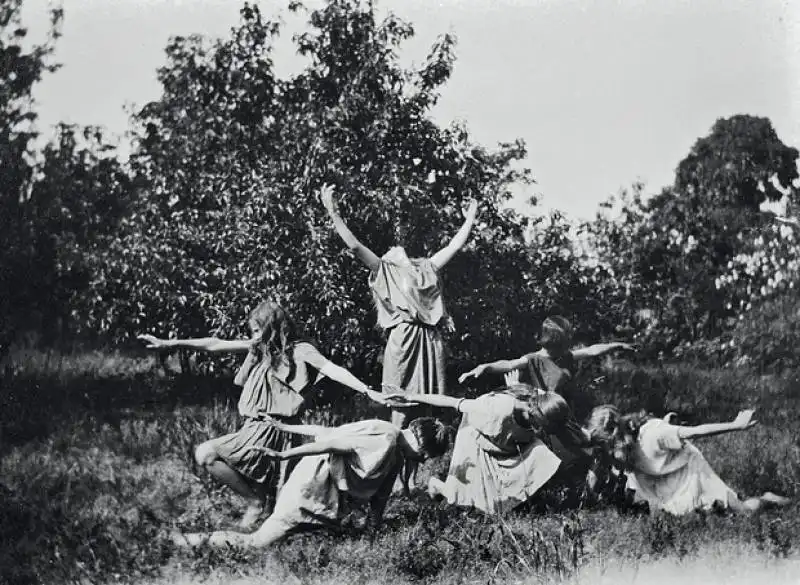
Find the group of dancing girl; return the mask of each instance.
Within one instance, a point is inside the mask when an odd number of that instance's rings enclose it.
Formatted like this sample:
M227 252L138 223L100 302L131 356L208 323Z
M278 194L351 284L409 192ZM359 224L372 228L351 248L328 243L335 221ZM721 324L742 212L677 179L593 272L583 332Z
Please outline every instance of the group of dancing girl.
M739 512L753 512L766 505L786 505L788 500L771 492L743 500L717 476L691 439L749 429L755 424L752 410L742 411L733 422L686 426L640 413L623 414L610 404L596 407L582 426L573 414L578 360L635 349L627 343L614 342L573 349L571 321L556 314L543 321L539 349L518 358L484 363L461 375L459 383L493 374L504 374L504 386L473 399L448 396L445 377L446 351L440 328L447 317L439 273L467 242L478 212L477 202L469 203L463 224L448 245L428 258L409 258L404 248L396 245L379 257L353 234L340 215L332 187L324 186L319 196L338 235L367 269L379 326L388 333L383 359L381 391L375 391L346 369L331 362L312 343L301 337L290 315L279 304L264 300L249 315L250 338L235 340L213 338L167 339L140 335L150 349L182 348L210 352L232 352L246 354L234 382L243 388L237 407L243 421L238 431L206 441L194 450L197 464L248 502L237 530L174 535L178 545L265 547L295 532L316 527L334 527L343 519L345 498L368 504L367 525L377 526L398 483L407 493L418 463L446 454L451 448L451 430L437 418L413 415L420 409L451 409L461 414L446 478L430 477L427 493L452 505L474 508L488 514L504 514L553 489L575 489L590 498L613 475L626 477L628 493L654 510L680 515L698 509L723 508ZM301 423L306 394L324 376L392 410L392 420L360 420L333 428Z

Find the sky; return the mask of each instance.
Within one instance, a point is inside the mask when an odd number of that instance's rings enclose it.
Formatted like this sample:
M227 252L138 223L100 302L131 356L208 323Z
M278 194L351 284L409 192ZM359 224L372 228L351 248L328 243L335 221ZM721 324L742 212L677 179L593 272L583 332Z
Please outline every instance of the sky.
M488 146L522 137L529 151L526 162L537 182L519 201L536 194L540 212L558 208L574 219L591 219L600 203L636 181L643 181L649 195L672 182L674 169L698 138L708 134L716 119L741 113L769 117L783 143L800 148L800 1L779 0L377 0L379 13L390 11L413 24L417 35L403 46L399 57L405 65L420 64L438 35L452 32L457 38L455 69L433 114L439 122L465 121L476 141ZM143 105L161 96L155 70L165 63L164 49L170 36L198 33L211 37L226 36L237 23L242 2L234 0L63 0L65 18L55 57L63 67L36 87L40 129L47 138L56 122L102 125L123 141L130 124L126 107ZM286 11L286 0L256 1L265 16L283 18L286 28L275 54L277 72L289 74L303 65L291 46L291 33L302 30L305 20ZM34 39L41 38L47 27L48 0L25 0L23 18ZM320 0L306 0L306 6L320 5Z

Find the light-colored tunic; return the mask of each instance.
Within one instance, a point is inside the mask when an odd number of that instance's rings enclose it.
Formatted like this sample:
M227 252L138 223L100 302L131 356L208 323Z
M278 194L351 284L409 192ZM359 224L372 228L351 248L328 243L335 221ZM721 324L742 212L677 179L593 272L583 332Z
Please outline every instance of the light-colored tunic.
M377 268L370 273L369 282L378 315L378 325L390 332L384 354L382 383L413 393L445 393L445 348L438 328L446 315L438 273L434 264L428 259L409 259L402 248L396 247L389 250L382 258Z
M273 513L258 531L267 533L287 533L302 528L337 524L340 519L341 496L347 495L357 500L368 501L378 497L388 497L402 463L398 442L400 430L389 422L378 420L366 420L343 425L332 430L330 435L318 438L345 437L356 448L349 454L328 454L308 456L301 459L287 481L277 500Z
M255 482L264 483L278 481L281 465L253 447L267 447L277 450L284 450L297 443L297 436L276 429L272 423L259 419L264 414L290 422L299 422L298 417L304 406L304 392L316 382L319 373L307 362L308 356L320 354L309 342L297 342L294 347L294 367L284 364L271 368L267 358L255 363L250 354L242 367L248 373L238 404L239 413L244 419L242 427L235 432L213 439L214 447L219 456L234 469Z
M476 399L480 404L478 409L463 416L456 438L450 466L443 490L443 495L450 504L474 507L488 513L497 514L506 512L523 503L538 491L559 469L560 459L538 438L533 430L520 425L514 414L516 399L512 396L502 393L490 393Z
M637 501L646 501L652 510L663 510L675 515L682 515L700 509L710 509L716 504L727 508L731 498L737 497L734 491L729 488L713 470L700 451L691 443L679 437L679 428L660 419L651 419L642 426L633 453L633 473L629 474L628 487L634 490Z

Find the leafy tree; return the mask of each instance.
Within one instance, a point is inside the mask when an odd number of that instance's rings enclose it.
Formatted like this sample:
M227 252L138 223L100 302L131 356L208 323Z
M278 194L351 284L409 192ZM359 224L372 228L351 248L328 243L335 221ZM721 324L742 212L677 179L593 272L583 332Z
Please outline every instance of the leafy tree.
M28 201L33 174L32 143L36 136L34 125L36 115L33 109L32 90L45 74L57 70L51 59L55 42L59 35L62 11L56 8L51 11L51 26L49 36L44 44L31 47L26 46L27 29L23 27L20 16L22 0L0 0L0 167L4 176L0 186L0 354L7 349L19 327L26 326L27 310L36 304L36 292L53 269L53 259L42 246Z
M127 172L116 156L116 148L105 140L101 128L92 126L81 129L72 125L60 124L57 128L56 138L42 149L35 179L32 185L27 206L32 220L37 230L37 239L41 257L49 259L53 264L50 271L41 273L36 311L41 324L39 328L45 342L51 343L64 338L74 297L84 296L91 275L85 264L85 257L102 249L116 237L120 220L126 216L136 192Z
M95 327L121 340L144 328L190 335L213 330L229 336L239 332L247 310L265 295L285 302L310 334L355 368L374 368L381 349L365 273L334 236L315 191L324 181L337 184L344 216L361 238L379 253L400 242L414 255L430 254L449 240L462 222L460 207L472 196L480 202L480 217L471 243L446 271L446 291L457 330L451 345L463 360L517 350L521 339L536 329L545 303L529 282L542 264L524 242L535 222L506 208L511 184L530 182L530 172L514 165L527 154L520 140L491 149L474 143L464 125L438 126L428 114L454 67L454 38L440 37L420 69L404 71L397 62L396 49L414 33L412 27L391 15L378 23L370 5L353 0L332 0L309 13L309 31L294 38L299 52L307 58L307 67L295 76L279 80L272 67L272 42L280 27L264 19L256 6L244 5L241 23L228 38L209 43L200 37L173 38L167 48L167 64L158 71L164 94L134 115L138 139L132 163L136 175L149 185L134 214L124 219L119 237L91 259L97 275L82 314L88 327Z
M678 165L674 184L644 204L638 197L623 210L627 218L620 227L600 218L589 226L603 261L626 278L634 296L630 321L635 322L637 313L648 312L647 326L639 335L657 351L670 351L679 344L716 336L726 327L741 299L743 289L720 295L719 283L735 257L752 249L752 241L771 219L758 209L765 200L776 200L787 194L790 199L796 199L797 149L782 144L767 118L739 115L717 121L708 136L698 139L688 156ZM630 250L629 254L618 254L624 246Z

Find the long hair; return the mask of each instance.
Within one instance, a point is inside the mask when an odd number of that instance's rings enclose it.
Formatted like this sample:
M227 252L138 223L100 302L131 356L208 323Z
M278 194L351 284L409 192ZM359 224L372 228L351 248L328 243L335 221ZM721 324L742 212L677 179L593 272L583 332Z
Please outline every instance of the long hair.
M408 427L418 441L423 455L427 458L438 457L446 453L449 448L452 431L440 421L432 417L419 417L410 422Z
M576 447L583 447L588 446L589 442L565 399L557 393L548 391L531 397L528 402L530 408L529 412L534 427L540 430L543 434L556 436L564 442Z
M639 436L639 432L643 424L652 418L647 412L643 411L621 415L618 409L611 405L604 405L594 408L588 420L588 431L592 444L601 448L619 464L626 468L630 467L633 449Z
M292 379L295 371L295 364L293 355L294 345L297 340L297 333L295 324L283 307L277 303L270 301L264 301L249 313L249 320L254 322L261 328L261 335L254 348L261 359L267 359L272 370L282 363L289 365L289 374L288 379Z

